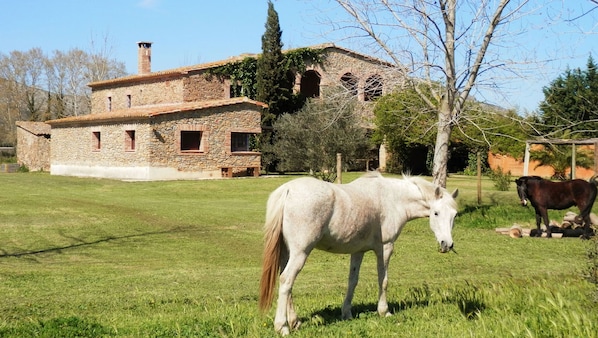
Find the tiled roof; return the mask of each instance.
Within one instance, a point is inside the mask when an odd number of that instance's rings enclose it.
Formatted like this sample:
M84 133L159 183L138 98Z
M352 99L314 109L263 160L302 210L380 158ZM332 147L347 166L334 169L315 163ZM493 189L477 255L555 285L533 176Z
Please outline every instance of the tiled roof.
M19 127L30 132L31 133L38 136L43 135L50 135L51 133L51 126L48 124L44 122L22 121L17 121L16 124Z
M174 76L185 74L189 72L214 68L239 61L243 60L247 57L254 57L254 54L245 54L224 60L207 63L177 68L143 74L137 74L108 80L93 82L87 85L93 88L101 86L146 80L156 78Z
M163 77L176 76L190 72L204 70L214 68L243 60L248 57L256 57L260 54L243 54L226 59L213 62L194 65L171 69L139 75L137 74L108 80L93 82L87 85L91 87L99 87L108 85L125 83L130 82L134 82ZM326 43L308 47L306 48L317 49L336 49L351 55L360 57L371 61L389 66L393 66L392 64L386 61L350 50L336 45L332 43ZM295 50L300 48L287 50L290 51Z
M78 116L74 116L60 119L52 120L45 122L51 125L56 125L74 123L91 123L140 119L150 118L154 116L197 110L234 105L244 103L252 104L264 108L268 106L264 103L252 100L246 97L238 97L228 99L171 104L151 105L116 110L108 112Z

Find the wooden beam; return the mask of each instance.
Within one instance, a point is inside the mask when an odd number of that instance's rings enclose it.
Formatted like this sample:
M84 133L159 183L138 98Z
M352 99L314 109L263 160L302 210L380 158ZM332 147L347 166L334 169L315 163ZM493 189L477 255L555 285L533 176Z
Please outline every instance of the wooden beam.
M530 153L530 141L526 141L525 151L524 160L523 176L528 176L529 171Z
M574 144L572 144L571 157L571 178L572 180L576 178L576 145Z

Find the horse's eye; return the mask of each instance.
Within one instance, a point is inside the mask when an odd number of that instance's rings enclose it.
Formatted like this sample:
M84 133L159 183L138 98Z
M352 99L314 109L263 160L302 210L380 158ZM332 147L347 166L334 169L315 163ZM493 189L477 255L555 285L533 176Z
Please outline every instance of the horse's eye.
M434 216L438 216L439 214L436 210L434 213Z

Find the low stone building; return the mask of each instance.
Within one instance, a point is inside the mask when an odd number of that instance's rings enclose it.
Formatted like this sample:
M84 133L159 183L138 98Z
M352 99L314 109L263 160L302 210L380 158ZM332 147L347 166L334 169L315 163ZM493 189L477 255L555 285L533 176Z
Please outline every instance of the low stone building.
M225 100L216 100L122 109L114 111L48 121L52 127L51 174L60 175L98 177L133 180L154 180L197 179L259 174L261 154L251 149L251 140L253 136L261 133L261 111L266 105L246 98L234 98Z
M17 150L16 152L19 165L27 167L31 171L50 171L50 144L51 130L50 125L42 122L17 121Z

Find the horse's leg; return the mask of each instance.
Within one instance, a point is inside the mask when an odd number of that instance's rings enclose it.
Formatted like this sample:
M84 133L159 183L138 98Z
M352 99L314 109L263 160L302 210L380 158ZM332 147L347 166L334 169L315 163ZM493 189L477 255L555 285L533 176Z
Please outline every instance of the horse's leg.
M590 230L591 221L589 215L589 214L583 218L584 226L584 234L582 235L582 239L590 239L591 235Z
M552 238L548 215L547 209L543 208L541 211L543 220L546 228L547 238ZM540 234L541 237L541 233L540 228L538 228L538 231ZM539 227L539 225L537 226Z
M351 307L352 300L354 295L354 291L358 282L360 267L364 256L364 252L358 252L351 255L350 267L348 283L348 287L346 296L342 306L342 319L344 320L352 318Z
M591 213L591 209L593 205L593 203L581 208L580 206L580 215L579 215L583 221L584 230L584 234L582 236L583 239L590 239L591 235L590 232L591 220L589 214Z
M280 276L279 290L276 313L274 323L275 330L283 335L288 335L290 332L290 327L292 328L297 322L290 323L288 318L289 308L293 308L291 296L292 288L296 277L303 267L307 258L308 253L304 252L290 252L288 261L285 268ZM298 318L292 309L293 319L295 322Z
M298 319L298 317L294 309L293 301L292 296L292 292L289 296L287 306L287 320L290 329L297 329L300 327L301 323Z
M378 307L377 309L380 316L389 316L391 315L388 310L388 306L386 297L387 285L388 282L387 275L389 261L393 251L394 247L394 243L388 243L383 246L382 252L376 252L377 260L378 279L379 287L379 296Z
M590 219L590 212L592 211L592 207L590 206L583 209L585 210L580 210L580 214L579 215L581 218L583 222L583 235L580 237L583 239L590 239L590 226L592 225L592 221Z
M287 306L287 321L289 325L290 329L296 329L300 326L300 322L298 321L298 317L294 309L292 297L292 292L288 295ZM284 271L287 265L289 258L289 252L284 249L281 255L281 260L280 271Z
M537 208L539 209L536 209L536 218L537 232L535 236L536 237L541 237L542 233L541 224L543 219L546 219L547 219L547 216L544 218L544 215L548 213L546 212L548 211ZM545 222L547 224L548 224L546 220ZM548 230L548 225L547 227L547 232Z

